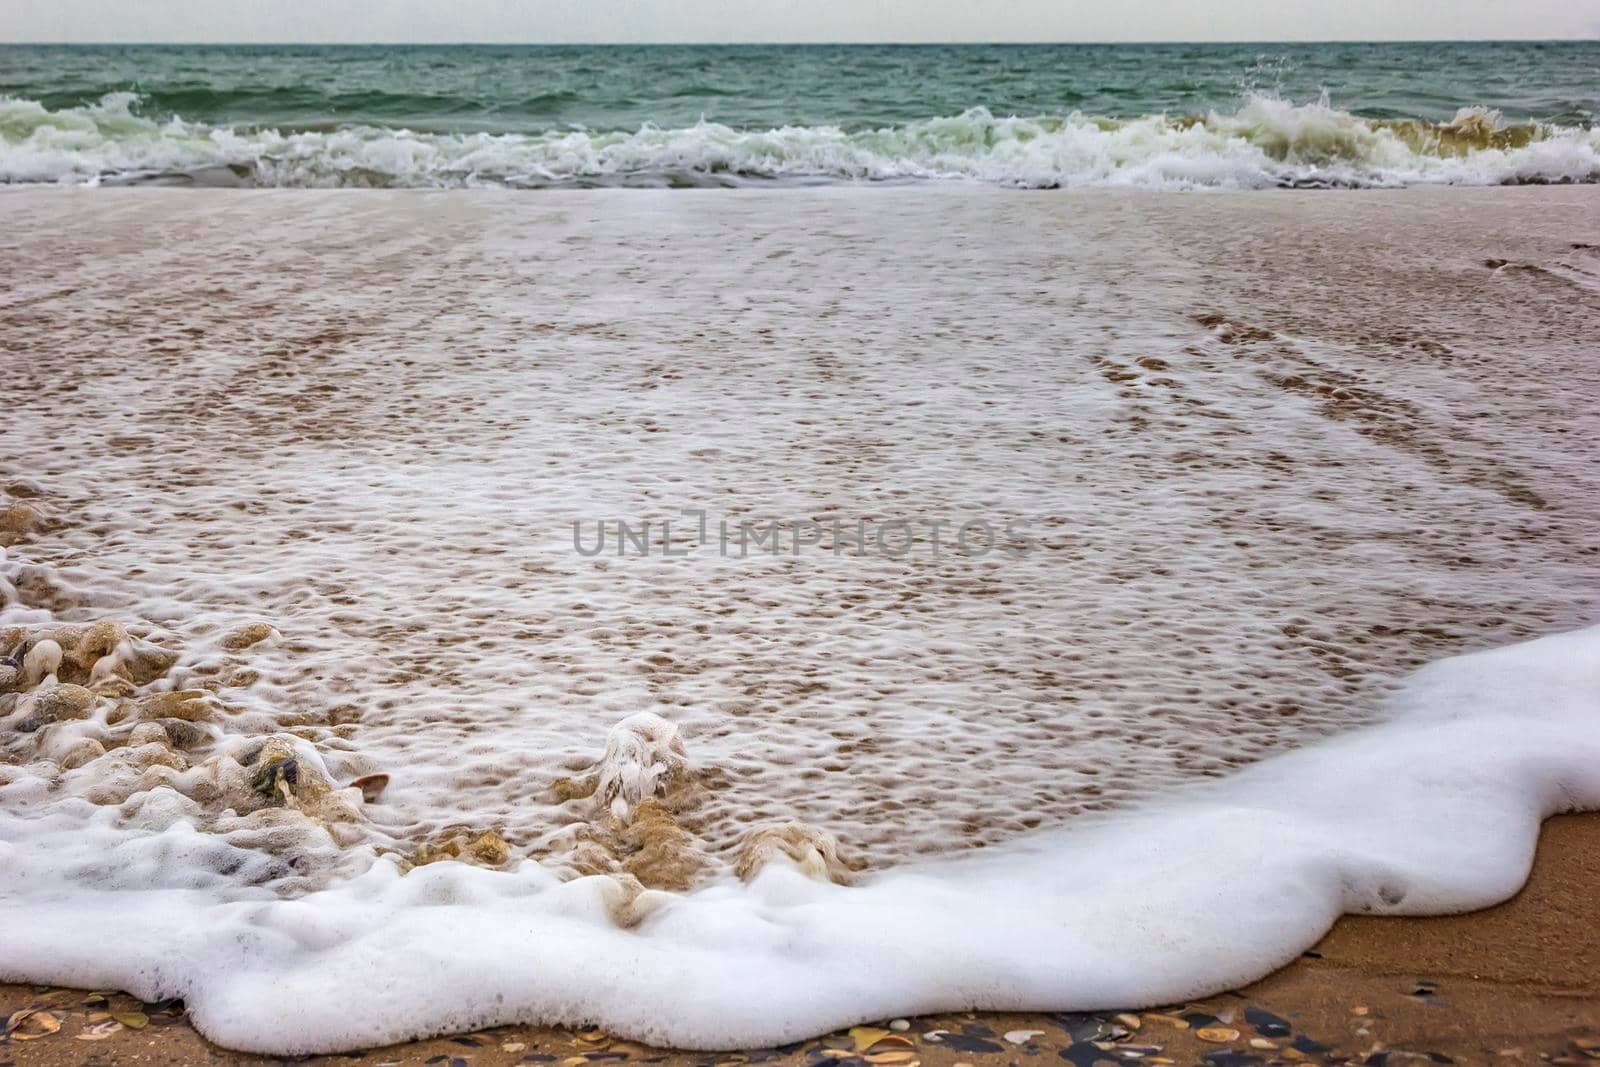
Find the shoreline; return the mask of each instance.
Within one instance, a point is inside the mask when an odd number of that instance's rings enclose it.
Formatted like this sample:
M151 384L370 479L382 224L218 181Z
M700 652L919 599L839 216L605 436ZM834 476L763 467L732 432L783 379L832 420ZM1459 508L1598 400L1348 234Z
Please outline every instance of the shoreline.
M129 897L61 901L20 880L1 950L12 973L185 991L212 1033L249 1048L330 1049L521 1017L586 1021L689 1046L785 1040L851 1019L950 1004L1149 1003L1252 979L1328 930L1338 910L1418 913L1478 907L1516 892L1553 804L1600 804L1592 726L1594 573L1587 407L1598 246L1553 209L1582 204L1580 191L1169 199L1105 192L1029 201L972 190L885 196L843 191L686 199L577 194L547 202L398 196L259 198L179 192L4 201L34 209L10 245L44 266L4 309L17 366L15 513L41 537L19 600L66 624L136 625L125 682L52 703L48 723L17 699L6 768L37 794L123 808L113 844L17 814L10 870L64 876L128 855L129 888L235 875L218 835L277 881L365 842L426 862L469 815L485 874L450 865L384 891L396 921L341 910L310 938L294 906L256 918ZM1040 551L935 558L863 552L830 569L792 560L589 563L561 538L573 514L638 514L672 499L734 501L731 514L1039 515ZM825 876L836 840L882 866L969 846L932 894L882 878L816 908L794 872L640 931L634 896L786 856ZM568 790L570 771L606 777L598 740L631 721L618 752L647 751L671 774L679 724L704 782L623 837L598 793ZM1557 974L1573 939L1533 924L1474 965L1438 948L1382 958L1389 978L1422 966L1593 1005L1593 990ZM1427 720L1381 735L1356 731L1410 670L1475 649L1497 649L1434 674ZM1233 783L1130 832L1086 818L1204 777ZM972 1039L1133 1023L1002 1015L918 1022ZM17 635L40 663L65 641L82 682L123 642L66 629ZM65 995L105 1040L174 1012ZM1053 825L1085 830L1011 867L977 848ZM531 856L552 873L550 908L528 908L508 864ZM1236 1005L1213 999L1191 1011L1222 1045L1247 1038ZM133 830L175 829L179 862L145 872ZM1350 957L1358 978L1401 928L1385 926ZM1004 254L972 254L974 233L1016 235ZM570 899L598 920L561 939ZM870 1052L886 1065L933 1053L914 1045ZM127 262L157 256L141 288L126 287ZM70 454L55 439L65 411L79 438ZM293 841L251 852L274 825Z
M749 1063L903 1067L1067 1062L1077 1065L1124 1062L1226 1065L1316 1063L1580 1064L1600 1060L1600 895L1600 814L1558 815L1546 821L1528 883L1511 901L1466 915L1419 918L1344 916L1313 950L1258 983L1163 1011L1083 1013L951 1013L913 1019L904 1031L869 1024L779 1049L697 1054L654 1049L594 1032L518 1025L424 1040L343 1055L295 1057L292 1062L323 1064L477 1064L650 1062L679 1067ZM130 998L24 985L2 985L0 1016L16 1020L16 1031L0 1041L0 1062L57 1067L73 1064L182 1061L248 1066L285 1059L237 1053L209 1044L189 1025L179 1005L141 1005Z

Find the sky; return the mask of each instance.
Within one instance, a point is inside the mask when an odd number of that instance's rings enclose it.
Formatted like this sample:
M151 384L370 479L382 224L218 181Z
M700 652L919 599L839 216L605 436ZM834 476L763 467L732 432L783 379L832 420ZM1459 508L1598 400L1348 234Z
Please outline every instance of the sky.
M121 42L544 42L1235 41L1600 37L1600 0L0 0L0 41Z

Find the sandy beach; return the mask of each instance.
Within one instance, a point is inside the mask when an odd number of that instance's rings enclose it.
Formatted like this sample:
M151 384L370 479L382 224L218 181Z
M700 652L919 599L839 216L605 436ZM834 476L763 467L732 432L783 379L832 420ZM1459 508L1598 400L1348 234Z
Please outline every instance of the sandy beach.
M0 260L27 266L0 296L0 358L7 383L3 704L0 977L186 996L198 1028L236 1047L319 1052L450 1030L473 1033L371 1054L372 1062L654 1059L611 1036L723 1049L913 1014L908 1030L813 1040L756 1058L889 1064L1001 1061L1406 1062L1389 1047L1460 1064L1587 1056L1597 1037L1594 820L1550 822L1534 883L1516 902L1460 919L1517 891L1540 816L1595 805L1591 638L1594 610L1600 222L1589 187L1173 194L937 188L702 191L0 190ZM201 1053L176 1006L6 987L17 1063ZM943 1009L1166 1004L1135 1016L939 1015ZM595 1037L487 1026L521 1020L601 1025ZM1362 913L1272 978L1341 913Z

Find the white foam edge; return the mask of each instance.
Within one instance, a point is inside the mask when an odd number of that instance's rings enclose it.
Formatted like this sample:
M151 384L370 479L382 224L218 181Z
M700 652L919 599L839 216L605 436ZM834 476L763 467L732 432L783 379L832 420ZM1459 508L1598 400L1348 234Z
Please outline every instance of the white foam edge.
M103 891L67 884L49 873L57 834L20 835L11 815L0 851L0 978L129 991L145 999L183 996L196 1026L219 1045L278 1054L332 1052L513 1022L596 1025L633 1040L696 1049L775 1046L864 1020L961 1009L1103 1010L1174 1003L1252 982L1296 957L1346 912L1427 915L1475 910L1509 898L1525 883L1544 816L1600 806L1600 626L1443 661L1416 674L1384 722L1299 749L1120 816L1022 839L1009 846L887 871L851 888L810 881L791 868L770 867L748 887L726 882L666 902L633 930L616 927L603 907L609 878L560 882L533 863L503 874L446 862L402 874L388 861L339 886L292 901L218 901L197 890ZM156 835L194 835L185 823Z

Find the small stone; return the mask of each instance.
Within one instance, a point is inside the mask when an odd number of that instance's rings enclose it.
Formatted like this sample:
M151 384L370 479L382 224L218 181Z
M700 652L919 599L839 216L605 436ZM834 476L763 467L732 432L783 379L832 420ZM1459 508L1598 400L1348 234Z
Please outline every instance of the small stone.
M162 649L154 645L139 641L132 641L125 657L124 666L127 670L131 681L136 685L145 685L164 675L177 661L177 654Z
M55 722L84 718L96 699L95 694L86 688L72 684L60 684L41 694L35 706L35 711L44 721Z
M188 770L188 762L182 754L174 751L165 744L154 743L125 749L125 758L130 766L142 772L158 766L180 771Z
M116 674L111 674L92 681L89 687L97 695L114 699L125 699L130 697L136 692L136 686L128 679Z
M222 639L222 647L229 651L241 651L268 639L278 632L266 623L257 622L240 627L232 631Z
M170 718L193 722L213 718L215 709L211 695L203 690L181 690L155 694L142 698L136 702L139 718L143 720Z
M12 539L6 542L14 545L17 539L32 533L41 525L43 517L39 510L30 505L19 502L13 502L0 511L0 532L11 535Z
M128 743L132 748L154 743L164 745L170 745L170 738L162 724L154 722L141 722L135 726L129 736Z
M1265 1038L1258 1037L1249 1039L1249 1046L1254 1049L1263 1050L1276 1050L1278 1046L1273 1042Z
M159 722L165 731L170 744L176 749L191 749L208 740L210 736L205 727L189 721L178 719L166 719Z
M1262 1008L1251 1006L1245 1009L1245 1020L1256 1029L1261 1036L1269 1038L1286 1037L1291 1034L1292 1028L1288 1021Z
M261 677L260 672L250 668L241 667L230 671L225 677L225 686L233 688L247 688L257 683Z
M105 754L105 749L99 741L93 738L84 738L72 746L58 762L58 767L64 771L76 769L85 765Z
M73 658L84 670L90 670L103 658L111 655L128 636L124 627L112 620L102 620L92 625L82 636L73 652Z
M904 1032L910 1030L910 1022L904 1018L891 1020L888 1024L890 1030L898 1032Z

